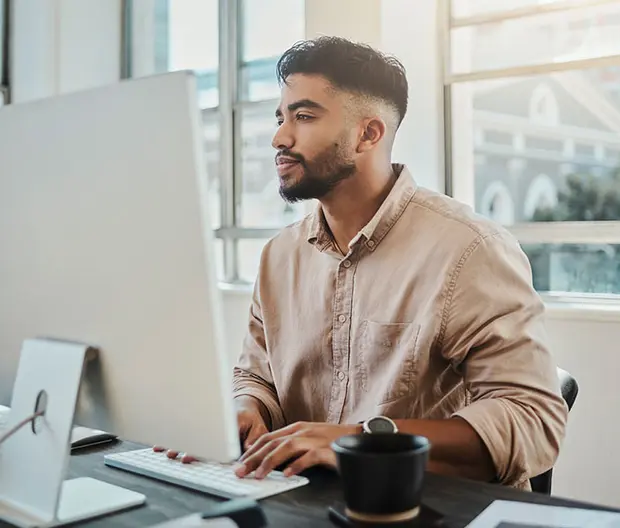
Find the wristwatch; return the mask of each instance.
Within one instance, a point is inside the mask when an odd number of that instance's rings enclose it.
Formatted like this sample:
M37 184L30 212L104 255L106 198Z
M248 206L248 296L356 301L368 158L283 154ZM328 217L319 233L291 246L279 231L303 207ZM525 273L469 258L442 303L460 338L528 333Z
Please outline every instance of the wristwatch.
M387 417L383 416L376 416L362 422L362 428L363 432L368 434L381 433L398 433L398 429L394 421Z

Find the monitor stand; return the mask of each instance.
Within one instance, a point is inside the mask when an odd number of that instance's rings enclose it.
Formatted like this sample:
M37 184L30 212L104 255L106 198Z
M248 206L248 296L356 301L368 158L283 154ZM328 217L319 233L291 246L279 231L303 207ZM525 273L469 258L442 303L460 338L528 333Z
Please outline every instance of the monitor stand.
M44 528L62 525L92 518L144 504L146 499L144 495L91 478L65 479L70 453L70 444L75 412L85 364L97 351L84 344L46 339L30 339L23 343L18 370L14 386L7 431L22 420L39 411L45 413L26 425L0 445L0 520L25 528Z

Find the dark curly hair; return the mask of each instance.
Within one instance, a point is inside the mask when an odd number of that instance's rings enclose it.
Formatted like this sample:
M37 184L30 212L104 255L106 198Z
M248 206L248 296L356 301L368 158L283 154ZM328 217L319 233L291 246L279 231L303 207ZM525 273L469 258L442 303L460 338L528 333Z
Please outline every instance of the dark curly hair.
M285 83L288 76L295 74L317 74L326 78L335 88L361 95L380 99L390 104L398 113L400 125L407 111L408 97L408 85L404 66L395 58L384 54L367 45L352 42L340 37L320 37L312 40L301 41L290 48L282 55L277 64L277 76L280 84Z

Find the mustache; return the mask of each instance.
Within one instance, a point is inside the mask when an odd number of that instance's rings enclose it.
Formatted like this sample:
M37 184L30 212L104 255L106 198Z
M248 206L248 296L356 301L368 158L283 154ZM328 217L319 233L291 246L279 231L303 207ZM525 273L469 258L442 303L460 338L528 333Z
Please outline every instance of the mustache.
M284 157L293 159L297 161L303 165L301 166L305 166L305 160L303 156L301 155L285 149L278 152L275 158L276 164L280 157Z

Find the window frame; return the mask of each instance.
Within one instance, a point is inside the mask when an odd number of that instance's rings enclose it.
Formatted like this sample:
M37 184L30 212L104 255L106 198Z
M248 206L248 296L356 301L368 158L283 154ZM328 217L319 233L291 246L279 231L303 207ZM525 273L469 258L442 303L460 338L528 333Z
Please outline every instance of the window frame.
M454 0L439 0L438 9L439 32L443 95L443 129L445 184L446 194L472 205L473 181L462 182L455 178L454 168L455 148L453 138L454 125L453 112L454 87L463 83L539 75L558 72L620 66L620 54L554 63L549 63L484 70L472 70L472 72L452 74L452 49L451 36L454 29L538 16L550 13L559 13L607 4L620 4L620 0L563 0L551 3L467 16L453 16L452 4ZM518 223L505 227L523 244L573 243L580 244L620 244L620 221L584 222L538 222ZM578 303L597 302L620 304L620 294L614 295L574 292L542 292L542 297L548 302ZM474 176L470 174L468 180Z
M243 47L243 0L218 0L218 86L219 97L218 106L202 109L202 117L217 115L219 127L219 172L218 177L220 184L220 227L214 230L215 237L222 240L224 260L223 266L224 274L220 281L229 287L249 285L248 281L241 278L238 244L241 239L269 239L279 232L281 228L242 227L240 223L243 186L241 136L241 117L244 109L253 106L272 104L275 109L279 101L266 99L249 101L243 98L241 76L244 63L241 54ZM123 9L123 21L122 74L124 78L131 78L133 74L132 67L133 14L134 0L124 0Z
M224 242L224 283L234 285L249 285L248 281L243 279L240 274L239 241L246 239L268 239L278 234L281 228L244 227L240 225L243 187L242 158L242 117L244 108L271 105L275 109L280 102L275 99L266 99L251 101L245 98L243 93L242 72L247 63L243 59L243 0L219 0L218 9L219 22L218 27L219 51L219 104L217 108L220 114L220 174L221 226L215 230L215 236Z
M518 7L506 10L500 10L466 16L461 16L453 17L451 6L448 5L448 11L450 27L454 29L461 27L467 27L511 20L533 16L562 12L607 4L613 4L617 0L559 0L553 2L531 6ZM449 4L452 0L439 0L445 3Z
M10 103L10 26L9 22L11 14L11 9L10 0L0 0L0 89L0 108L5 105Z

